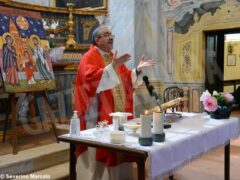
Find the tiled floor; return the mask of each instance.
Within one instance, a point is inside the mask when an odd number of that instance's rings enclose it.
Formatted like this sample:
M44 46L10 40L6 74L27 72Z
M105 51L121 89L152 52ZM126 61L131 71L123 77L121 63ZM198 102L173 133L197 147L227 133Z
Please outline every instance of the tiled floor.
M183 167L178 170L174 173L174 179L177 180L223 180L224 178L224 147L220 147L213 151L212 151L207 154L202 156L191 162L190 162ZM240 168L239 170L240 164L240 138L238 138L231 143L231 148L230 146L231 151L230 162L230 174L231 180L240 180Z
M223 180L224 178L224 147L220 147L215 150L211 151L208 153L196 159L177 170L174 174L174 180ZM240 180L240 138L237 138L231 142L230 153L230 180ZM240 111L234 111L231 115L240 117ZM163 179L167 180L168 178Z

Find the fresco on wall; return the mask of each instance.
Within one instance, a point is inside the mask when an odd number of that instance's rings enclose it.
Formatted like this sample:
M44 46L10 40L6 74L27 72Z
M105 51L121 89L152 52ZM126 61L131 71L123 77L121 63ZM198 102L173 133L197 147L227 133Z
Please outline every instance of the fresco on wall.
M31 12L8 8L1 7L0 10L0 60L1 76L3 80L3 85L6 92L17 92L38 91L44 89L53 89L55 84L54 81L54 77L48 47L49 47L48 42L45 37L45 34L40 14Z
M175 22L175 32L182 34L186 34L191 26L196 22L198 22L204 14L210 12L213 16L217 10L222 5L223 1L221 0L217 2L208 2L201 4L197 9L194 5L188 6L188 11L182 11L182 14L178 14L177 20Z

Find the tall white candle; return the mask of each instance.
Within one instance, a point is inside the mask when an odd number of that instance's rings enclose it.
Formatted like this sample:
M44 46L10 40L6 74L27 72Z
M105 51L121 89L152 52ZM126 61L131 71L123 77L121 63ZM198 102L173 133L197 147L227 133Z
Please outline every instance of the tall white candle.
M158 112L154 112L153 115L153 133L156 134L162 134L163 132L164 115L165 114Z
M145 114L147 115L140 115L140 121L141 125L140 132L140 137L144 137L145 138L150 137L152 136L151 131L151 115Z

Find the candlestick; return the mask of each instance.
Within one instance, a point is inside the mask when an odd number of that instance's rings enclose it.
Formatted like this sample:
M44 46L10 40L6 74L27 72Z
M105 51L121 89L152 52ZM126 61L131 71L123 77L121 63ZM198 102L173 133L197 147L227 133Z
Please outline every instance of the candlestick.
M159 112L158 112L154 112L153 115L153 133L155 134L159 134L163 133L164 116L164 114Z
M154 112L153 115L153 141L156 142L161 142L165 141L165 134L163 130L164 126L164 113L156 112Z
M151 119L149 118L152 118L148 115L140 115L140 120L141 118L140 122L141 124L140 133L140 137L150 137L152 136L151 131Z
M149 114L143 114L145 115L140 115L140 122L141 124L140 131L139 144L143 146L151 146L153 141L151 130L151 115Z

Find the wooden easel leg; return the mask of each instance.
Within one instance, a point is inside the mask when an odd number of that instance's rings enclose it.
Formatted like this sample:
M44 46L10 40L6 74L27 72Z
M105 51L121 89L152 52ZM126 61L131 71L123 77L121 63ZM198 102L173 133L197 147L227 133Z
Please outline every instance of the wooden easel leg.
M8 96L10 96L11 109L12 121L12 142L13 150L13 154L16 154L17 152L17 128L16 124L17 118L16 109L16 105L15 100L16 102L15 96L16 95L12 93Z
M6 115L4 125L3 136L2 140L3 144L5 141L6 133L8 124L10 109L10 104L11 100L10 99L10 94L8 97L6 108Z
M36 127L36 120L35 119L36 115L35 106L34 99L34 95L32 93L28 93L28 96L29 110L30 117L29 121L30 123L35 125Z
M57 141L58 143L58 137L57 130L55 124L55 118L56 120L55 116L52 111L48 103L48 99L46 93L47 92L42 92L42 95L44 100L44 104L46 109L46 113L48 114L48 118L50 119L50 122L52 126L53 131Z
M39 95L37 100L39 104L37 105L40 105L41 110L40 114L41 113L40 115L41 125L43 132L48 132L49 130L48 123L44 122L47 121L48 121L47 112L46 114L47 109L46 111L46 107L45 103L46 104L42 94L42 92L40 92L40 95Z

